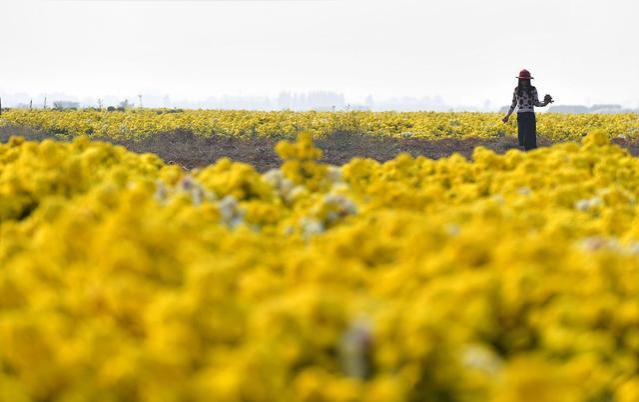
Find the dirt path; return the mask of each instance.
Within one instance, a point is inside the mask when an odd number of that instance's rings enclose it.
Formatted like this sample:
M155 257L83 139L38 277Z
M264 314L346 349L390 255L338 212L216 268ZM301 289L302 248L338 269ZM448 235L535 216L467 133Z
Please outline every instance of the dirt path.
M195 136L189 132L173 132L158 134L140 141L114 141L110 139L100 139L125 146L135 152L149 152L157 154L166 162L178 164L189 169L208 165L223 157L228 157L234 160L249 163L261 171L280 166L281 162L273 149L279 139L265 138L252 138L222 137L202 138ZM324 152L323 161L335 165L344 164L354 157L372 158L381 162L392 159L400 153L406 152L416 156L421 155L435 159L448 156L456 152L469 158L476 146L483 146L502 154L510 149L517 148L517 139L510 137L491 139L481 139L477 138L429 140L425 139L400 139L341 133L337 133L325 138L319 139L315 142ZM11 135L19 135L31 140L41 140L52 136L23 128L0 128L0 142L6 142ZM614 142L630 150L633 155L639 155L639 141L615 140ZM544 138L539 138L539 146L548 146L553 143Z
M168 162L174 162L189 168L207 165L222 157L228 157L234 160L249 163L261 171L280 166L281 161L273 149L279 140L266 138L244 139L229 137L198 138L186 133L173 133L164 135L158 135L142 141L118 142L128 148L137 152L151 152L157 154ZM481 145L501 153L517 147L516 139L506 138L496 140L462 139L427 140L423 139L396 139L339 133L314 141L324 152L323 161L335 165L342 165L354 157L372 158L381 162L392 159L402 152L406 152L415 156L422 155L435 159L451 155L455 151L469 158L474 148Z

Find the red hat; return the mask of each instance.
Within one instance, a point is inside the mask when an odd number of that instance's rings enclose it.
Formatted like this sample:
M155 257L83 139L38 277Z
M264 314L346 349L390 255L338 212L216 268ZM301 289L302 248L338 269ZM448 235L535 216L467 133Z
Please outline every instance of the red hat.
M534 77L532 77L529 71L525 69L522 69L520 72L518 77L515 78L522 79L534 79Z

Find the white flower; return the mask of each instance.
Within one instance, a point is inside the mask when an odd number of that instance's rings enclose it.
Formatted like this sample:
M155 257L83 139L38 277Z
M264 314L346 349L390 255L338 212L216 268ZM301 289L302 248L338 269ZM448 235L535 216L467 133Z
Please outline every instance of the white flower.
M232 195L227 196L218 203L219 210L222 218L223 223L227 225L229 228L233 228L237 226L243 222L244 212L240 209L239 209L237 200Z
M317 219L307 218L303 218L300 222L305 239L318 234L319 234L325 231L325 227L323 223Z
M474 345L469 345L464 350L462 354L462 360L465 366L482 370L490 374L496 374L501 368L503 364L500 358L490 350L485 347Z
M639 255L639 242L631 242L626 248L629 254L634 255Z
M352 323L342 336L340 352L343 370L349 376L362 379L366 379L370 375L371 367L371 352L373 340L372 329L370 322L364 318L359 318Z
M297 185L290 190L284 199L288 202L292 202L308 193L308 191L305 187L301 185Z
M589 237L582 240L579 244L581 248L587 251L592 251L604 248L607 244L606 239L596 236L592 236L594 237Z
M156 184L156 190L154 196L155 200L162 204L164 204L166 201L168 197L168 191L166 187L162 181L158 180Z
M524 195L527 196L532 194L532 190L528 187L526 186L522 186L524 187L521 187L517 190L520 195Z
M323 203L330 209L327 215L327 223L334 223L339 219L345 216L349 215L353 215L357 213L357 206L353 201L346 197L342 195L333 194L329 194L324 197Z
M206 201L213 201L217 199L215 194L203 188L197 181L197 180L190 176L185 176L176 186L177 191L181 191L187 193L190 197L194 205L199 205Z
M178 188L183 191L187 192L191 191L193 187L197 186L197 184L193 178L191 176L187 175L188 176L183 177L178 184Z
M583 250L590 251L594 251L604 249L622 252L623 250L619 242L616 238L607 238L595 236L585 238L580 241L579 245Z
M277 169L271 169L262 176L262 179L268 183L277 191L281 198L287 201L292 201L291 193L295 186L293 182L285 176L281 170Z
M598 197L592 197L594 198L578 200L575 204L575 208L581 211L586 211L590 209L601 205L602 203L600 198Z
M330 165L328 169L327 178L331 183L342 183L343 181L343 177L342 173L341 168L334 166Z
M460 227L458 225L454 224L446 224L444 227L445 232L449 235L451 236L455 236L459 235L460 231Z

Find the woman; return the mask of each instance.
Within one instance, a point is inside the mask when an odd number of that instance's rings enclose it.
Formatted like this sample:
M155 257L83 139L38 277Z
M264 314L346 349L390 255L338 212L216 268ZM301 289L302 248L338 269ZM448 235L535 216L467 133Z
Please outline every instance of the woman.
M514 91L511 105L507 115L503 118L503 122L507 123L516 106L519 105L517 116L518 128L518 137L519 145L524 147L526 151L536 148L536 120L534 110L534 106L543 107L554 101L550 95L545 95L543 103L539 101L537 91L535 87L531 85L531 79L534 79L528 70L524 69L520 71L518 78L518 85Z

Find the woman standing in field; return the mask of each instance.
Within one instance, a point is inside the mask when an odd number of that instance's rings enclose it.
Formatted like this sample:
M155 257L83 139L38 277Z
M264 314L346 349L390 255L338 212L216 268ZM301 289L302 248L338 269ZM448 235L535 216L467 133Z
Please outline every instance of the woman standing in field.
M524 69L520 71L518 78L518 85L514 91L511 105L507 115L503 118L503 122L507 123L516 106L519 105L517 116L518 128L518 136L519 146L523 146L526 151L536 148L536 119L534 111L534 106L543 107L554 101L550 95L545 95L543 103L539 101L537 91L535 87L531 85L531 79L534 79L528 70Z

